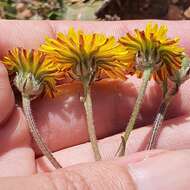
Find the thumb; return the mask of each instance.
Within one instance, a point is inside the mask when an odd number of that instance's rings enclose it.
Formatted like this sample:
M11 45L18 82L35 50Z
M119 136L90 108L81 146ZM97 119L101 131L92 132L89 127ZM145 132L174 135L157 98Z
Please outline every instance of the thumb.
M14 96L10 85L9 80L8 74L6 69L2 63L0 63L0 108L1 106L0 113L0 124L1 126L3 122L7 120L13 110L14 106Z
M183 190L190 189L189 181L190 179L190 151L158 152L157 150L155 155L151 152L137 153L128 159L122 158L115 161L105 161L92 163L82 164L58 170L52 173L40 174L29 177L1 178L0 181L0 189L9 190L7 189L18 190L34 190L38 189L43 190L56 190L69 189L86 190L84 189L93 190L120 190L124 189L131 190L158 190L162 189L167 190L171 189L174 190Z

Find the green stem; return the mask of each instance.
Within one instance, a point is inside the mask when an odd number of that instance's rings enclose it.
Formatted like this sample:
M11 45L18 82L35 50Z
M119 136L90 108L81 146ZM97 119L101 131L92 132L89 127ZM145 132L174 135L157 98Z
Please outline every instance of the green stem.
M176 87L166 93L159 109L159 111L156 116L156 118L154 122L154 125L152 129L151 136L149 140L148 146L147 146L146 150L150 150L154 148L156 144L157 138L163 121L169 105L170 105L170 104L172 100L172 99L178 91L179 86L176 85Z
M84 101L83 101L86 114L87 123L88 131L89 136L92 147L94 154L96 162L97 161L101 160L101 157L97 142L96 135L96 133L94 123L92 107L91 92L90 87L85 85L84 86L84 90L85 94Z
M28 125L30 131L35 141L39 148L42 152L48 159L56 169L59 169L63 167L58 163L58 162L50 151L47 146L44 142L36 126L34 119L32 115L30 102L30 98L28 96L22 95L22 102L24 111Z
M133 129L138 115L140 110L143 98L147 87L148 83L149 80L153 69L151 68L153 67L148 67L150 68L145 69L143 75L143 81L141 85L140 89L135 105L133 109L133 111L127 126L123 138L122 136L122 141L117 152L118 157L119 156L121 156L125 155L125 150L126 144L128 140L130 134Z

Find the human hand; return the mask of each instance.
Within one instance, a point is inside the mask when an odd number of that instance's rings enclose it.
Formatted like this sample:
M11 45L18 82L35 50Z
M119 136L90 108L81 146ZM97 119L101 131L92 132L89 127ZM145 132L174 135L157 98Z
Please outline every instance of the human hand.
M101 152L105 161L99 162L93 162L93 155L90 144L86 143L88 140L83 107L80 101L81 87L79 83L75 83L66 86L63 96L53 100L47 99L37 100L33 102L33 112L39 128L43 137L51 150L55 152L55 156L64 168L56 171L55 172L47 160L41 156L38 149L33 145L21 107L15 106L14 97L8 79L7 73L3 65L0 65L0 104L2 109L0 109L0 166L1 170L0 175L0 189L20 190L25 189L29 190L36 189L44 190L67 189L115 189L143 190L162 189L185 190L190 188L190 176L189 172L190 168L190 150L184 150L190 148L190 136L189 122L190 107L188 99L190 95L188 91L190 83L189 81L185 82L169 109L167 116L169 120L164 123L166 126L162 132L157 145L160 150L155 150L147 152L137 152L145 149L149 136L151 124L153 120L161 99L161 92L157 84L151 81L143 105L137 124L139 128L133 131L127 146L127 156L119 159L114 159L114 155L120 142L120 138L121 134L114 135L124 130L136 98L140 84L140 80L133 77L126 82L116 81L105 81L97 82L93 88L93 95L95 122L97 129L97 135L101 140L99 142ZM64 32L68 29L69 25L74 25L85 30L90 31L102 32L119 36L134 28L145 26L145 22L141 21L111 22L83 22L59 21L55 22L41 21L0 21L0 43L1 49L0 56L5 55L8 50L14 47L21 46L25 48L38 48L43 42L45 35L53 37L57 31ZM188 26L188 21L173 22L163 22L169 26L169 34L172 36L179 36L188 53L190 51L188 38L190 30Z

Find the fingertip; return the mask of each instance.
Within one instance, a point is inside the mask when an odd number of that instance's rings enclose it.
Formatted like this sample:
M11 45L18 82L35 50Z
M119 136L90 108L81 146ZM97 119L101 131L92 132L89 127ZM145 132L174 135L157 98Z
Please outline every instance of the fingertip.
M14 97L14 95L12 89L10 85L8 73L4 65L0 62L0 107L3 109L0 109L0 125L2 125L8 118L12 112L15 104Z
M190 151L188 150L182 150L178 151L169 151L162 154L156 155L158 156L148 158L136 163L128 164L128 166L129 172L133 179L136 185L136 188L140 190L149 190L171 189L176 190L189 189L189 170L190 166L189 161L190 159L189 154L190 156Z

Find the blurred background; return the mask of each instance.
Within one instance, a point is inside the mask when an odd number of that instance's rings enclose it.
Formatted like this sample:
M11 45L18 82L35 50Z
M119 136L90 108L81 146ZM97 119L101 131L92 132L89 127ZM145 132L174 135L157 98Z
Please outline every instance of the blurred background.
M21 19L40 20L44 19L57 20L62 20L66 19L75 20L114 20L137 19L160 19L177 20L181 20L190 19L190 0L0 0L0 19Z

